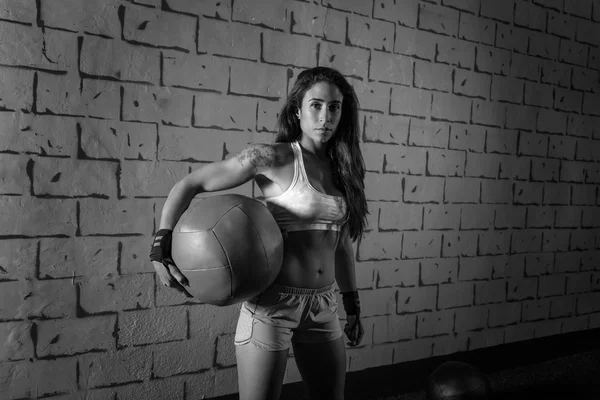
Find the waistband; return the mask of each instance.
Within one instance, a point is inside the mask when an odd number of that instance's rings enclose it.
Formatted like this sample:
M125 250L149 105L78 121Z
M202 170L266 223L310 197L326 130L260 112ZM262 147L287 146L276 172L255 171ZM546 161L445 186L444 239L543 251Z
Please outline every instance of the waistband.
M287 286L274 283L266 290L271 291L275 291L279 293L285 294L302 295L316 295L328 293L334 291L334 283L321 288L312 289L310 288L303 288Z

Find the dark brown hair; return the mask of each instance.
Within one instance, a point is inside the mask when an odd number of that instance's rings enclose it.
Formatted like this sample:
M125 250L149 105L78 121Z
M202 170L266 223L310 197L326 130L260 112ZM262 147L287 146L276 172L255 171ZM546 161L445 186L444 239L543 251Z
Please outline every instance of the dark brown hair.
M335 69L324 67L317 67L300 72L278 117L276 142L290 142L298 140L302 134L299 120L294 116L301 107L305 93L315 84L321 82L327 82L337 86L343 96L341 118L336 131L327 144L327 153L332 163L334 183L343 193L348 207L347 223L350 237L356 241L362 234L366 227L366 220L368 212L364 187L365 169L364 160L359 145L360 130L358 110L359 103L354 89L341 73Z

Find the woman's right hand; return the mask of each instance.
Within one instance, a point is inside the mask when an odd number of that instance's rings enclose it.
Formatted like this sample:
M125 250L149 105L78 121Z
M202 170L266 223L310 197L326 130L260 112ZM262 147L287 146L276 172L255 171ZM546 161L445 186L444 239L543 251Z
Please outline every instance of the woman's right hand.
M150 253L150 258L153 264L155 270L161 282L164 286L171 287L181 292L189 298L193 297L183 286L189 286L189 281L181 272L174 263L171 257L171 243L172 231L167 229L161 229L156 233Z

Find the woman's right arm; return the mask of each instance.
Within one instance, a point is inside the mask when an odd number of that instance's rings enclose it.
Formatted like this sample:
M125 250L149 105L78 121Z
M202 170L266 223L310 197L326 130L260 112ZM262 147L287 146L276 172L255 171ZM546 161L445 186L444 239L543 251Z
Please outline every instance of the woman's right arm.
M260 174L269 177L270 173L270 167L278 164L280 158L271 145L257 144L246 148L235 156L225 160L205 165L192 172L173 186L163 207L160 221L159 229L173 229L178 220L196 195L203 192L212 192L230 189L242 185Z

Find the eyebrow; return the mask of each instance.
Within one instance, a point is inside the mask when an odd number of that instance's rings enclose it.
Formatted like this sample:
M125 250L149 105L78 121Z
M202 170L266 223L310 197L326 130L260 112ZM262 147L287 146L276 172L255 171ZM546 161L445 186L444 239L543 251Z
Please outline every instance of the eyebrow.
M317 98L312 98L308 101L318 100L316 101L326 102L323 99ZM334 100L329 103L341 103L341 101L335 100Z

